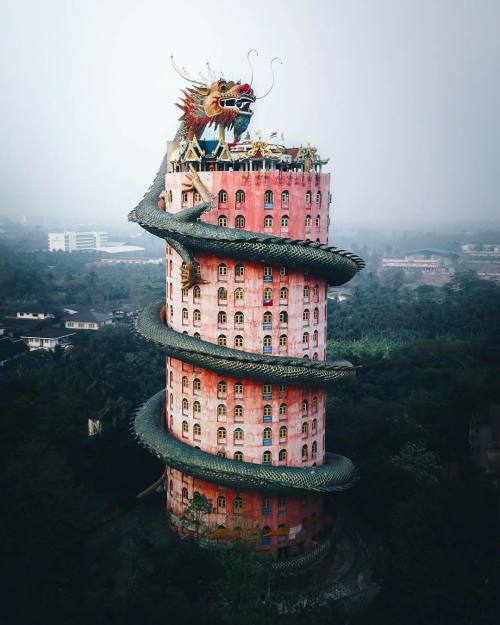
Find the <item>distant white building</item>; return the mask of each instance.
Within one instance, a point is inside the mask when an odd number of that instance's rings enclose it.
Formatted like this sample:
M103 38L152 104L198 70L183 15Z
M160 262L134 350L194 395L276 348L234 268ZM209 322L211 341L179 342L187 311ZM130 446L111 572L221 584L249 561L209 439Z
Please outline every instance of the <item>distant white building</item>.
M112 316L108 314L92 311L81 312L67 316L63 320L67 329L80 330L97 330L104 326L112 323Z
M53 351L57 345L63 346L69 344L69 338L76 333L75 332L60 328L48 328L43 330L27 332L21 338L26 344L29 347L30 351L38 349Z
M27 307L24 311L16 311L16 319L27 320L40 320L53 319L54 315L50 312L43 311L42 309L38 310L36 306L31 307Z
M106 232L98 231L81 232L71 231L55 233L48 233L48 247L49 251L63 251L67 252L82 251L95 251L106 246L108 236Z

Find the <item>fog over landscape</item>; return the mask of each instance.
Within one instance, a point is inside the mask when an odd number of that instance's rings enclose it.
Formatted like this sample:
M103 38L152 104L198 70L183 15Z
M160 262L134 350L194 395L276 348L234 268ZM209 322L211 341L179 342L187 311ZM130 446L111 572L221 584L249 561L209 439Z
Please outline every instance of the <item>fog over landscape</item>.
M261 130L264 139L272 132L284 133L286 145L315 144L323 157L331 157L328 170L333 172L334 220L338 223L414 224L457 221L494 222L498 216L500 131L498 122L500 57L497 43L500 5L491 1L389 2L299 2L208 3L195 0L187 4L170 2L14 2L3 0L0 45L1 185L0 216L16 219L24 215L79 221L101 220L125 223L127 213L147 189L162 158L166 141L176 133L178 113L174 103L185 84L170 67L170 52L195 74L207 59L229 79L248 81L250 73L245 54L256 47L254 87L258 96L270 87L269 59L279 55L284 65L276 64L276 86L268 97L255 103L251 131Z

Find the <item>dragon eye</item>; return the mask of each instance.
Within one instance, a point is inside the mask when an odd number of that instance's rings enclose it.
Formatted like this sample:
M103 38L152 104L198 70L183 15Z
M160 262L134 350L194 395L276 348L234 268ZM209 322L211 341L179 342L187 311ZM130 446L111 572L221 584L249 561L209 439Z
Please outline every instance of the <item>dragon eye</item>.
M220 87L220 91L223 92L227 91L227 86L226 84L222 84Z

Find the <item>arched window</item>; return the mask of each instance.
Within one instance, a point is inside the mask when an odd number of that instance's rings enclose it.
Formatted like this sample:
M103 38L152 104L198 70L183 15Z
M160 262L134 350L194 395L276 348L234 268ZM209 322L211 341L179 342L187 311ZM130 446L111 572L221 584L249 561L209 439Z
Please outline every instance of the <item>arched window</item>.
M316 229L319 229L320 227L321 220L320 216L316 216L315 221L315 225Z
M169 190L167 195L167 199L169 203L171 203L173 199L172 192L172 190Z
M279 452L279 461L282 462L286 461L287 459L287 453L286 449L281 449Z
M182 408L183 414L187 414L189 408L189 404L187 399L185 398L183 398L182 403Z
M272 281L273 271L272 266L264 266L263 277L264 277L264 281Z
M226 191L222 189L219 192L218 197L219 203L224 204L226 204L228 200L228 196Z
M226 453L224 449L221 449L217 451L217 456L223 458L227 457L226 456Z
M219 381L217 387L217 394L220 395L225 395L227 391L227 383L224 381Z
M195 423L193 427L193 434L194 438L200 438L201 436L201 428L200 424L196 423Z
M273 225L273 220L272 216L268 215L266 215L264 219L264 228L269 229L271 229Z
M286 417L287 413L287 404L285 403L281 403L279 407L279 412L280 418L282 418Z
M244 297L244 292L243 288L239 287L240 288L235 289L234 293L234 297L235 303L240 302L242 302Z
M269 311L265 311L263 315L263 319L264 329L271 329L272 323L272 313Z
M281 266L280 269L280 277L281 279L285 279L288 275L288 268L283 266Z
M265 335L263 341L263 345L264 353L270 353L272 349L272 337L269 335Z
M193 381L193 391L196 395L201 389L201 382L199 378L195 378Z
M303 439L304 438L306 438L308 434L308 425L307 421L305 421L302 423L301 430Z
M283 215L281 218L281 228L284 229L288 229L289 221L289 219L287 215Z
M236 203L239 204L245 203L245 192L241 189L236 191L235 198Z
M303 415L307 415L308 411L308 403L307 399L304 399L302 402L302 411Z
M287 335L285 334L281 334L279 338L279 346L285 348L283 347L287 347Z
M313 459L315 459L317 456L317 443L315 440L312 444L311 449L311 454Z
M220 427L217 431L217 440L219 444L223 444L226 442L227 434L226 430L224 427Z
M198 332L194 332L193 337L197 339L200 339L201 337L200 333Z
M173 395L174 394L170 393L170 406L172 409L174 401Z
M286 325L288 321L288 315L287 311L280 311L279 318L280 324L282 325Z
M219 303L222 302L224 302L224 304L227 300L227 292L226 288L222 287L221 286L218 290L218 297Z
M218 345L221 346L226 346L227 344L227 336L222 334L218 336Z
M243 411L243 406L239 405L235 405L234 410L234 419L240 421L243 419L244 412Z
M270 444L272 440L272 429L270 428L265 428L263 431L263 440L264 444Z
M312 399L312 411L313 413L317 412L318 404L318 399L315 395Z
M272 417L272 406L268 404L266 404L263 409L263 414L265 418L267 416Z
M262 528L261 533L261 544L264 545L270 545L271 543L271 537L270 532L271 534L271 528L267 525Z
M188 323L188 310L187 308L183 308L182 311L182 322L184 325Z
M234 384L234 392L235 396L240 397L244 396L243 395L243 384L240 382L238 382Z
M219 279L225 279L227 276L227 265L224 263L220 263L218 266L218 273Z
M313 288L313 296L314 296L316 301L318 300L319 296L319 285L315 285Z
M243 500L241 496L236 496L233 501L233 510L234 512L238 512L242 510L243 506Z
M289 194L288 190L283 190L281 194L281 200L283 205L288 205L289 201Z
M226 325L227 321L227 315L225 311L219 311L218 314L218 325Z
M307 323L308 325L310 318L310 312L308 309L304 309L303 314L303 322Z
M237 311L234 316L234 322L235 326L243 326L244 322L244 316L243 312L239 311Z
M196 275L198 278L201 277L201 266L199 262L195 261L193 261L193 265L195 269Z
M236 335L234 339L234 347L238 349L244 348L243 347L243 336L239 335Z
M287 427L285 426L281 426L279 429L279 436L280 442L285 442L287 439Z
M302 447L301 454L302 461L307 461L308 459L308 447L307 445L303 445Z
M174 379L173 373L174 372L170 371L169 376L169 382L172 387Z
M270 190L266 190L264 194L264 200L265 208L269 207L272 208L273 204L273 192Z
M201 202L201 197L199 193L198 192L194 192L194 200L195 204Z
M283 300L287 300L288 298L288 289L285 287L281 287L280 292L280 299Z
M313 342L314 346L317 346L318 344L318 339L319 337L318 330L314 330L313 335Z
M217 414L218 418L224 417L225 419L226 415L226 411L227 413L226 406L223 404L219 404L217 408Z
M243 460L243 453L240 451L236 451L233 456L233 459L236 461L242 462Z
M265 287L263 293L263 299L264 303L272 302L273 297L272 290L271 288L267 287Z
M173 495L173 489L174 491L173 484L173 480L170 480L169 483L169 491L170 495Z
M303 346L304 348L308 348L309 346L309 334L308 332L304 332L303 335Z
M220 215L218 218L218 226L223 227L227 227L228 223L227 217L224 215Z
M244 433L243 429L239 428L236 428L233 435L234 439L234 444L242 444L244 440Z
M193 291L193 299L198 301L201 296L201 290L199 286L194 286Z
M262 460L263 464L271 464L272 460L272 456L271 451L267 450L263 452L262 456Z
M188 385L188 380L187 376L183 376L182 379L182 387L184 393L187 389Z
M308 300L310 295L310 290L308 285L305 285L303 291L303 296L305 300Z
M240 264L237 264L235 267L235 279L238 280L243 280L245 271L244 265Z
M319 311L318 307L315 307L313 313L313 318L314 324L317 324L319 320Z
M310 228L311 226L311 215L307 214L305 218L305 226L306 228Z
M316 192L315 200L316 204L321 204L321 192L319 191Z
M318 360L318 353L316 352L314 352L312 358L314 360Z
M317 420L318 419L314 418L311 423L311 430L312 434L316 434L317 430Z
M238 229L244 229L245 227L245 220L244 216L240 215L237 215L235 219L235 228Z
M193 323L195 326L199 326L201 322L201 314L200 310L196 309L193 312Z
M217 507L225 509L226 507L226 497L222 495L219 495L217 498Z
M305 200L306 204L311 204L311 201L312 195L310 190L306 192L305 196Z
M188 422L184 420L183 422L182 420L182 435L187 437L189 429Z
M187 487L183 487L182 490L182 499L186 501L188 500L188 491Z

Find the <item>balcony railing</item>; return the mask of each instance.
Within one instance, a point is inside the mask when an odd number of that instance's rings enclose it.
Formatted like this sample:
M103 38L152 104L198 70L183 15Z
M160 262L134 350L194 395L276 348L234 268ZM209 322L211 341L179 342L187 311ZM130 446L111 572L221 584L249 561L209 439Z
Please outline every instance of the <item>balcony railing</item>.
M263 422L272 422L272 415L263 415Z
M272 444L272 439L263 438L262 443L265 446L271 446Z
M268 354L272 353L272 347L270 346L264 346L263 348L263 352L264 354Z
M264 209L273 209L274 207L274 202L264 202Z
M264 322L263 325L263 329L266 330L271 330L272 328L272 322Z
M262 507L262 509L261 511L263 516L270 516L272 513L272 511L271 507Z

